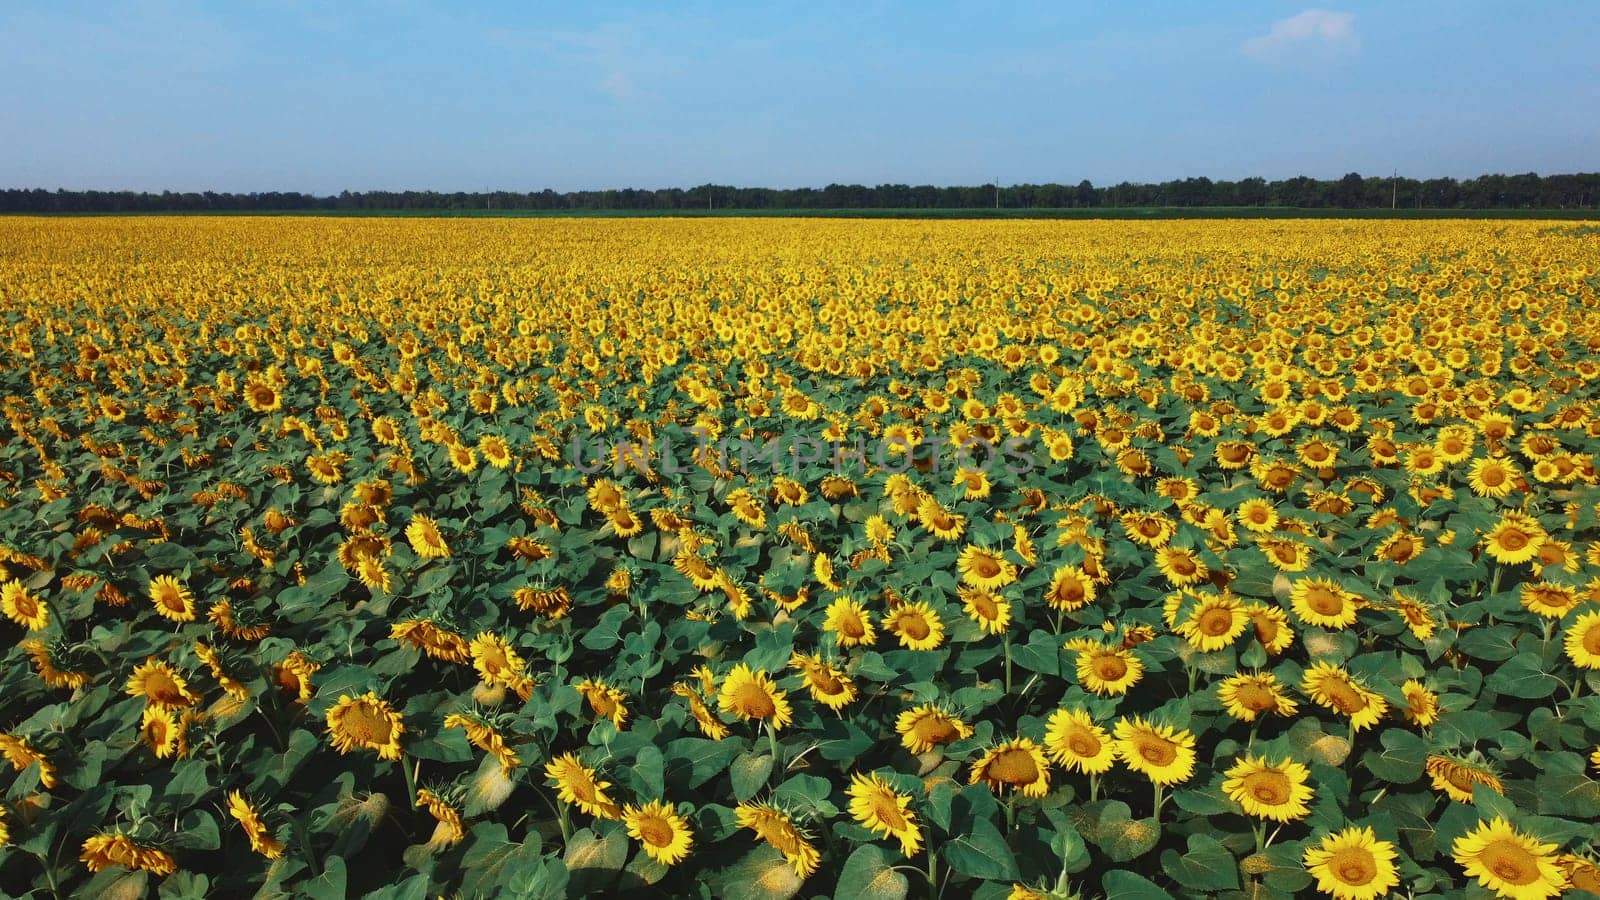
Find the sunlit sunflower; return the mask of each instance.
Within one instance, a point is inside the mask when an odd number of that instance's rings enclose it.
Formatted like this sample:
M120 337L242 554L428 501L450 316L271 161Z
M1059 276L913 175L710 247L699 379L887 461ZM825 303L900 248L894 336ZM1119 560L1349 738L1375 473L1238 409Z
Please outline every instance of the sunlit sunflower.
M421 650L432 658L451 663L464 664L471 660L470 642L462 636L440 625L430 618L402 620L391 625L390 637Z
M1308 624L1326 628L1339 629L1347 628L1356 621L1358 609L1355 596L1329 579L1310 577L1296 580L1291 589L1291 603L1294 611L1299 618Z
M902 647L913 650L932 650L943 644L945 632L943 623L937 612L926 602L902 603L884 617L884 628L898 637Z
M1218 686L1218 697L1228 714L1234 718L1246 722L1253 722L1261 715L1270 714L1286 718L1294 717L1299 705L1284 693L1274 674L1267 672L1253 674L1240 672L1225 679Z
M1043 797L1049 789L1049 765L1040 747L1029 738L1019 737L990 748L973 766L969 779L970 784L982 783L997 794L1009 789L1034 798Z
M545 775L556 787L560 800L576 806L583 812L596 818L616 820L622 816L622 809L615 805L605 793L605 789L611 787L611 783L597 778L595 771L586 767L573 753L566 753L551 760L545 767Z
M856 822L874 833L900 841L903 854L908 857L915 855L921 847L921 832L915 815L909 808L911 797L896 791L890 784L875 773L867 775L855 773L847 792L850 798L849 811Z
M166 759L174 757L177 753L179 740L177 719L170 708L157 705L149 705L143 710L140 727L140 737L158 759Z
M1260 498L1253 498L1243 502L1237 509L1236 514L1241 526L1250 531L1258 533L1269 533L1276 527L1279 517L1276 509L1270 501Z
M1114 729L1116 753L1130 769L1145 776L1158 785L1169 786L1187 781L1193 775L1195 764L1195 738L1189 731L1151 723L1140 717L1119 719Z
M625 727L629 712L626 706L627 695L619 689L608 684L602 680L586 679L576 685L576 689L584 698L595 715L610 720L616 728L621 729Z
M1583 598L1575 588L1567 585L1546 581L1524 582L1519 588L1519 598L1522 606L1537 615L1552 619L1560 619L1576 607Z
M962 551L956 562L962 581L969 586L980 590L997 591L1015 581L1017 576L1017 567L1003 557L1001 552L968 544Z
M1093 721L1087 712L1081 709L1057 709L1049 718L1044 738L1044 749L1052 760L1069 770L1089 774L1102 774L1112 767L1115 757L1114 746L1107 732Z
M342 755L357 749L374 750L381 759L395 761L401 758L400 736L405 732L402 715L374 692L370 691L358 698L343 693L326 713L326 725L334 746Z
M426 809L436 822L435 829L428 843L430 847L439 848L448 847L460 842L465 836L460 810L439 793L429 788L420 788L417 792L415 807Z
M1511 900L1539 900L1560 895L1566 886L1565 878L1556 862L1557 845L1540 841L1518 831L1503 817L1481 822L1471 831L1455 839L1451 849L1452 858L1483 887Z
M1210 573L1209 569L1194 550L1169 544L1156 552L1155 559L1158 570L1175 586L1182 587L1197 583L1208 577Z
M284 844L276 839L264 823L257 808L237 789L227 792L227 811L239 823L246 833L253 851L269 859L276 859L282 856L285 848Z
M1453 800L1462 803L1473 803L1474 786L1481 784L1503 796L1504 789L1499 778L1478 759L1455 756L1429 755L1425 761L1424 772L1430 776L1433 789L1444 793Z
M812 698L833 710L838 710L855 701L860 693L852 679L841 669L824 659L818 654L801 654L797 652L791 655L790 666L799 671Z
M1388 709L1388 703L1382 696L1364 687L1344 669L1333 663L1317 662L1304 672L1301 689L1318 705L1349 718L1353 729L1360 731L1371 727L1381 720Z
M502 735L490 724L473 712L447 714L442 723L444 728L460 728L465 732L468 742L475 747L496 758L503 773L509 773L521 763L520 757L511 749Z
M792 722L792 709L783 690L778 689L766 672L752 669L743 663L738 663L724 680L718 695L718 707L723 714L732 714L742 721L756 721L769 724L774 730L780 730Z
M1412 679L1402 683L1401 691L1407 703L1403 711L1405 718L1414 725L1425 728L1430 726L1436 722L1440 713L1438 696L1418 680Z
M191 690L182 675L166 662L150 657L143 663L137 666L127 680L125 690L129 696L143 697L148 704L159 705L171 708L179 708L194 705L200 701L200 696Z
M314 695L314 687L311 679L320 668L320 664L310 660L297 650L292 652L282 661L272 667L273 679L280 689L292 696L297 703L306 704Z
M451 552L435 520L427 515L415 514L406 529L405 534L414 553L421 558L447 558L451 556Z
M735 818L738 826L753 831L759 839L778 850L790 864L797 876L803 879L814 873L820 865L820 853L789 812L773 804L742 802L735 808Z
M926 753L937 747L970 737L973 729L957 716L937 706L923 704L903 712L897 717L896 730L901 737L902 744L913 753L919 754Z
M1076 672L1079 682L1086 688L1101 696L1120 696L1140 680L1144 671L1143 664L1131 650L1120 647L1105 647L1097 644L1082 650L1078 655L1076 663Z
M119 866L131 870L143 870L159 877L169 875L177 870L176 860L166 851L134 841L130 836L119 830L94 834L82 843L80 859L91 872L97 872L112 866Z
M1223 791L1228 797L1241 805L1247 815L1279 822L1290 822L1309 816L1309 804L1314 790L1306 783L1310 774L1305 766L1292 760L1272 761L1246 754L1226 770Z
M57 785L57 771L55 765L41 752L34 748L27 737L0 732L0 753L12 766L15 771L20 772L36 764L39 770L39 784L47 789L54 789Z
M1516 486L1521 474L1515 465L1508 459L1500 457L1486 457L1475 461L1469 470L1468 484L1473 493L1481 497L1502 498L1509 495Z
M20 580L12 579L0 584L0 608L6 616L19 625L32 631L41 631L48 627L50 620L49 610L46 604L26 589Z
M682 861L693 848L693 833L686 820L671 806L656 799L641 806L629 804L623 808L622 819L628 834L640 843L646 854L657 863L670 866Z
M1575 666L1585 669L1600 669L1600 611L1590 611L1578 615L1567 628L1564 641L1564 651Z
M1392 843L1378 839L1371 827L1351 827L1325 835L1317 845L1307 847L1302 858L1305 868L1317 881L1317 890L1340 900L1372 900L1389 894L1399 883L1399 874L1395 865L1396 849Z
M1195 649L1205 653L1218 652L1232 645L1252 621L1240 602L1234 596L1222 595L1210 595L1202 598L1185 621L1179 624L1176 631L1188 641Z
M1483 538L1485 549L1489 556L1504 565L1514 565L1529 562L1537 557L1541 546L1548 536L1538 521L1527 515L1513 511L1507 511Z
M1250 618L1256 639L1270 656L1280 654L1293 644L1295 635L1285 612L1277 606L1260 603L1252 603L1244 606L1244 611Z
M1600 895L1600 866L1593 860L1571 854L1561 854L1556 861L1571 889Z
M999 635L1005 632L1011 621L1012 616L1011 603L1003 597L982 589L963 587L958 589L958 595L969 618L987 633Z

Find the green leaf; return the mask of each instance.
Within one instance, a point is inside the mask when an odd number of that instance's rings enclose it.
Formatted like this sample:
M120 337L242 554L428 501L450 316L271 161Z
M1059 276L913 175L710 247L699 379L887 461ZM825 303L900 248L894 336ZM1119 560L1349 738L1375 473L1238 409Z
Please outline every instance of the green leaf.
M1204 834L1192 834L1187 841L1188 851L1180 856L1175 850L1167 850L1161 857L1163 870L1185 887L1201 892L1237 889L1239 885L1238 863L1235 857L1217 840Z
M1539 655L1530 652L1520 654L1503 663L1488 675L1486 683L1489 688L1502 695L1524 699L1541 699L1549 696L1562 686L1561 680L1548 672L1549 666Z
M1125 870L1110 870L1102 880L1102 887L1106 895L1106 900L1173 900L1172 895L1144 876Z
M910 884L905 876L891 867L884 851L875 844L864 844L856 849L847 860L841 871L834 894L834 900L901 900L907 896Z
M736 864L724 872L715 895L730 900L786 900L800 891L803 882L780 852L768 845L762 844Z
M313 900L345 900L347 893L347 874L344 860L338 856L330 856L323 861L321 874L317 878L297 885L297 889Z
M740 750L739 743L733 740L717 741L702 738L686 737L671 741L665 748L665 775L668 781L682 780L688 788L698 788L725 770Z
M998 829L986 819L975 819L965 833L954 835L940 849L940 854L953 870L969 877L988 880L1013 880L1020 877L1014 856Z
M462 860L463 871L462 892L468 898L497 897L513 879L526 879L541 866L540 839L533 833L526 842L512 843L504 825L497 823L479 823L469 834L470 843Z
M1380 780L1396 784L1409 784L1421 778L1428 751L1426 742L1420 737L1401 728L1390 728L1381 733L1380 740L1383 748L1382 752L1368 751L1362 755L1363 766Z
M740 753L729 768L729 772L735 799L743 802L753 797L765 786L774 766L774 758L769 754Z

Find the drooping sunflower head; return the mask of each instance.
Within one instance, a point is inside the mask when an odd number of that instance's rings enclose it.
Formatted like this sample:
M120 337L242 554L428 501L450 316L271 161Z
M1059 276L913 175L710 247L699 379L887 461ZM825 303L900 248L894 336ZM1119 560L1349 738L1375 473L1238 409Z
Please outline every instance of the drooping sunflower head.
M451 552L436 521L427 515L416 514L406 529L406 536L414 553L421 558L449 558Z
M624 728L629 713L626 704L627 695L619 689L607 684L604 680L586 679L575 687L584 698L595 715L610 720L614 726L620 729Z
M401 758L400 736L405 732L402 716L373 691L359 696L341 695L325 715L327 728L335 748L343 755L357 749L374 750L380 758L393 761Z
M201 697L189 688L186 679L167 663L152 657L134 669L126 684L126 691L130 696L143 697L148 704L176 708L187 707L199 702Z
M1388 703L1382 696L1366 688L1349 673L1335 663L1317 662L1307 669L1303 677L1302 688L1318 705L1349 718L1352 726L1358 731L1371 727L1377 723L1388 710Z
M246 833L253 851L269 859L276 859L281 857L285 848L283 843L277 840L263 821L259 811L240 791L232 790L227 793L227 811L241 826Z
M849 809L853 818L864 827L885 837L891 837L900 841L902 851L908 858L920 850L922 836L915 814L909 808L911 796L896 791L891 784L875 773L867 775L856 773L852 777L848 793L850 797Z
M998 794L1009 789L1034 798L1043 797L1049 789L1049 765L1040 747L1029 738L1019 737L990 748L974 765L968 782L972 784L982 783Z
M611 801L606 792L612 783L598 778L595 771L587 767L572 753L566 753L551 760L545 767L545 775L554 785L562 801L576 806L585 813L597 818L614 820L621 817L623 811Z
M814 873L820 864L820 854L792 813L776 804L741 802L735 809L736 822L741 827L753 831L759 839L778 850L790 864L797 876L803 879Z
M1499 794L1505 793L1498 776L1476 755L1463 756L1434 754L1426 757L1424 770L1431 778L1433 788L1444 793L1453 800L1462 803L1472 803L1475 786L1481 784Z

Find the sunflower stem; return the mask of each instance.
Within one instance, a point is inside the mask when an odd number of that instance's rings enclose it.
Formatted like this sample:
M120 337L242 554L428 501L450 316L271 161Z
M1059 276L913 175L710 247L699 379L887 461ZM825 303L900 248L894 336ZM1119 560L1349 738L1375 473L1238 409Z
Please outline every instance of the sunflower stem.
M1096 802L1099 788L1099 778L1098 774L1090 774L1089 779L1089 798L1091 803Z
M416 760L416 768L407 767L403 759L399 763L404 775L408 791L407 806L415 803L417 799L417 780L420 768L420 759Z
M1004 806L1005 813L1006 831L1007 835L1014 833L1016 822L1016 795L1014 791L1008 799Z
M927 850L927 873L930 897L937 898L939 894L936 870L937 860L937 855L935 850L930 847Z
M1012 650L1010 630L1005 633L1003 644L1004 654L1004 688L1007 695L1011 693L1013 685Z
M764 725L768 737L769 747L773 760L773 772L778 773L781 769L779 755L779 749L775 731L770 722Z
M1164 791L1163 786L1159 783L1154 783L1154 806L1153 817L1159 826L1162 808L1164 801Z

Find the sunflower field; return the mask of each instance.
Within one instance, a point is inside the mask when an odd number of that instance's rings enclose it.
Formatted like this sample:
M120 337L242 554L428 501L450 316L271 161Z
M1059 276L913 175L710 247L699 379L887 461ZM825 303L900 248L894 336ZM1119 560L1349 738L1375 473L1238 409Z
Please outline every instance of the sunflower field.
M200 218L0 219L0 894L16 897L555 897L612 894L779 898L1551 897L1600 887L1600 233L1544 222L1221 221L476 220ZM717 441L776 447L796 437L868 452L725 454ZM949 450L1005 442L1019 451L1003 461Z

